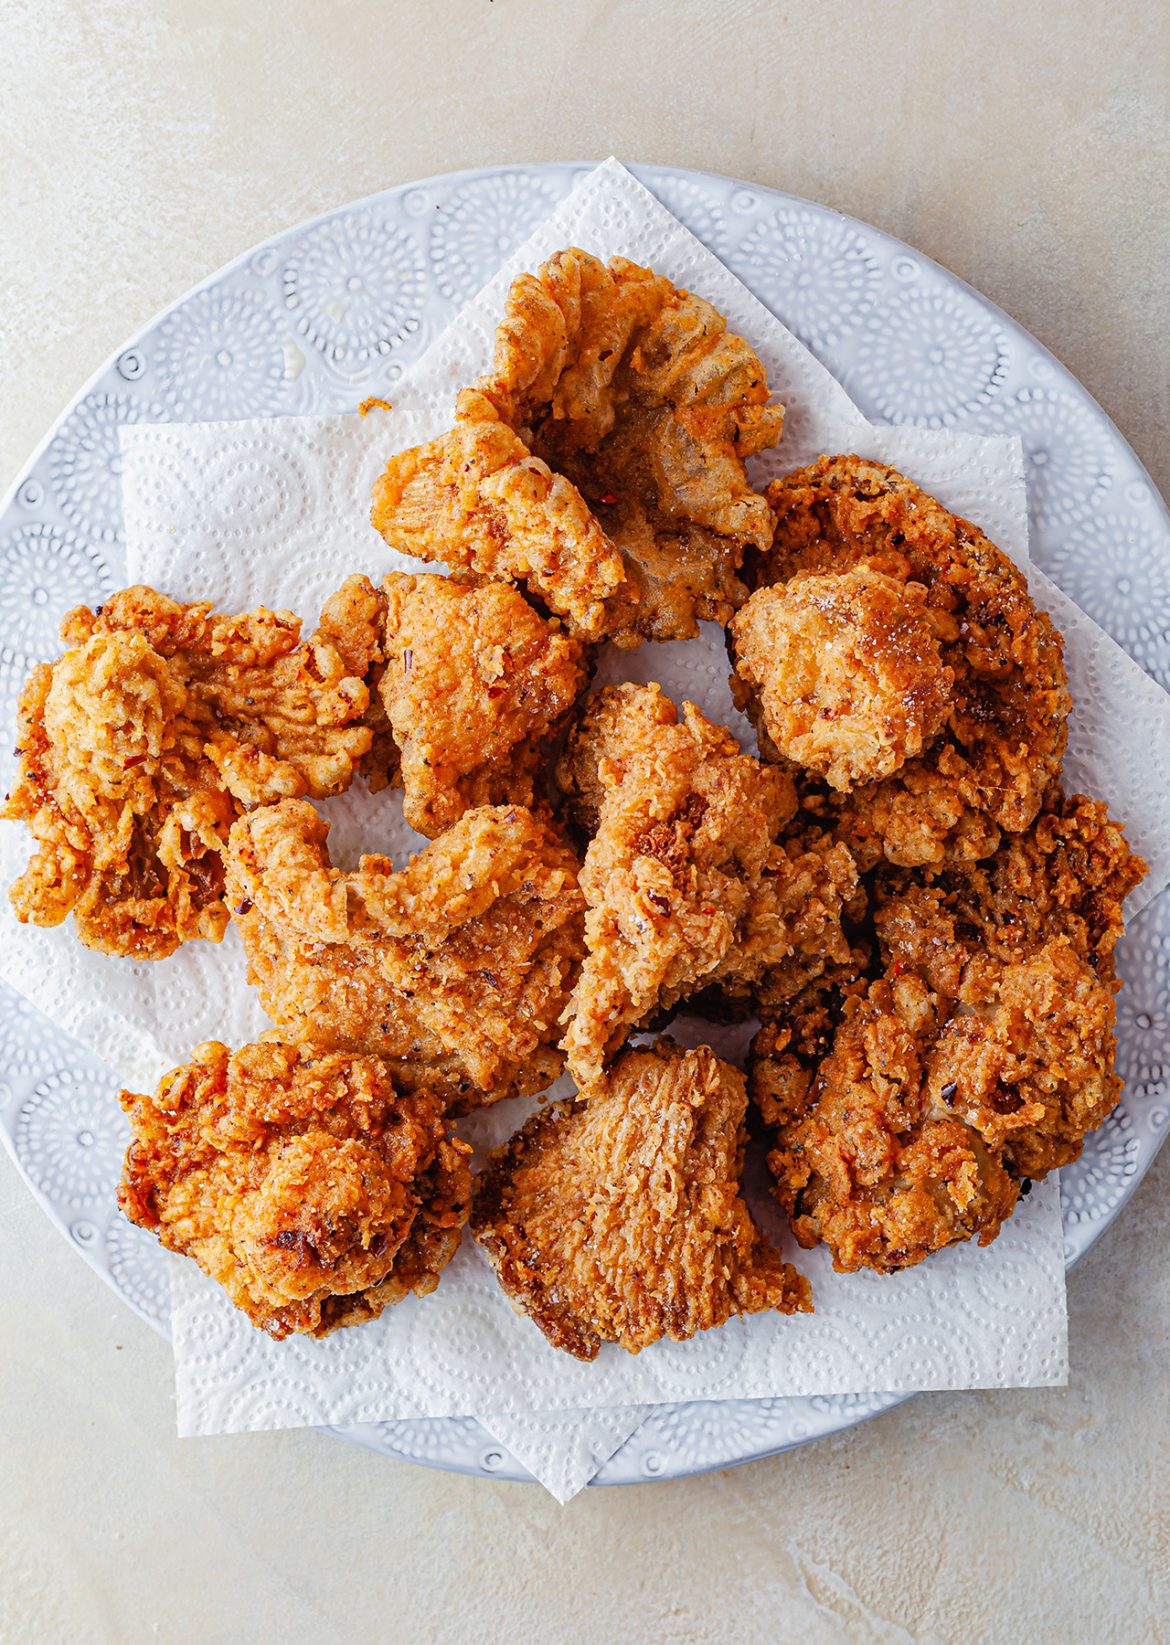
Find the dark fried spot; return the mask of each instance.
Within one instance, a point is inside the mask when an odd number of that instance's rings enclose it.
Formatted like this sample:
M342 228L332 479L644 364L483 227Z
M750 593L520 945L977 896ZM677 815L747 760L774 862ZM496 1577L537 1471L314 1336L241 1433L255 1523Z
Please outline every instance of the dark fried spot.
M1017 1087L1012 1085L1000 1084L991 1094L988 1100L990 1105L997 1114L1006 1115L1017 1112L1023 1105L1024 1100Z
M953 1107L956 1099L958 1087L954 1081L945 1083L941 1088L939 1094L942 1101L949 1107Z
M187 872L194 888L195 900L199 906L204 907L221 899L224 891L224 869L222 860L217 854L204 854L187 863Z
M655 821L643 829L636 842L635 849L637 854L650 857L668 867L676 881L685 869L690 839L706 812L708 803L699 795L692 793L668 821Z
M284 1230L272 1237L269 1244L275 1248L294 1252L300 1261L317 1259L318 1253L309 1235L302 1230Z

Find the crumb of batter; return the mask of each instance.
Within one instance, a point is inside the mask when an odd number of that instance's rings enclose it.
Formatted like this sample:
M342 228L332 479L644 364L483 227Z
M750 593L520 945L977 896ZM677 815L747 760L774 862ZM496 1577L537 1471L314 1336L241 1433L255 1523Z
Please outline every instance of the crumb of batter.
M904 585L919 584L942 663L953 674L946 724L918 756L909 757L894 774L843 793L803 785L802 800L834 825L866 871L880 860L923 867L990 856L1002 833L1022 832L1034 821L1045 789L1061 768L1070 704L1059 633L1030 600L1024 575L973 525L957 517L893 469L855 457L827 457L770 485L767 494L778 520L772 547L752 560L756 586L784 585L800 573L843 574L863 565Z
M604 1341L634 1353L663 1337L680 1342L742 1313L812 1311L810 1285L769 1246L739 1192L745 1145L746 1094L742 1074L705 1047L690 1051L661 1040L651 1049L626 1051L590 1099L557 1104L538 1112L503 1148L496 1150L475 1186L472 1229L515 1307L530 1317L553 1345L585 1361L595 1359Z
M731 680L738 706L748 712L769 755L784 758L819 775L836 791L881 781L921 754L941 730L949 710L954 671L942 662L923 585L897 579L863 564L841 573L798 573L787 582L758 589L729 625L735 671Z
M581 818L596 823L580 879L586 902L586 959L566 1014L565 1046L570 1070L584 1090L592 1087L629 1032L703 988L724 984L731 989L760 983L791 992L843 948L841 910L857 889L857 876L847 848L824 841L807 850L799 839L778 838L796 810L793 786L785 774L743 753L732 734L685 703L682 717L657 686L609 686L592 698L559 766L559 778Z
M707 302L623 258L603 261L571 247L513 282L497 337L492 369L459 396L456 428L447 436L392 459L375 490L373 524L394 547L487 576L521 583L587 641L609 637L621 646L694 636L700 618L726 622L747 592L737 576L746 547L764 548L773 525L767 504L746 480L745 461L776 443L784 408L771 403L763 367L752 349Z
M541 1092L562 1072L558 1023L578 971L582 949L582 901L574 854L542 816L515 805L472 810L399 871L387 856L366 855L352 873L333 868L327 850L328 825L307 802L292 801L245 815L232 829L227 864L227 896L247 953L249 973L266 1011L290 1038L382 1057L401 1086L439 1091L454 1110L472 1108L508 1096Z
M432 839L473 807L505 803L531 806L536 796L535 783L554 740L588 681L585 648L534 610L517 590L500 582L471 587L444 576L392 574L385 582L385 666L378 686L394 738L400 750L406 821Z
M132 1127L118 1202L131 1221L155 1233L166 1248L193 1257L252 1322L279 1340L294 1332L318 1337L377 1316L411 1292L423 1296L434 1290L467 1222L471 1192L469 1147L449 1136L440 1099L426 1092L398 1093L384 1064L374 1058L325 1052L313 1047L268 1041L233 1051L215 1041L196 1048L188 1063L165 1076L154 1095L120 1094Z
M344 789L370 746L367 687L322 633L301 641L298 618L264 609L237 616L216 614L207 603L181 604L142 586L121 591L97 611L79 607L63 621L62 636L69 648L56 663L37 667L23 691L19 714L19 779L1 814L29 825L39 849L9 894L20 921L52 927L72 914L77 934L90 948L140 959L163 958L192 937L219 941L227 924L221 859L229 826L244 808L290 795L324 796Z

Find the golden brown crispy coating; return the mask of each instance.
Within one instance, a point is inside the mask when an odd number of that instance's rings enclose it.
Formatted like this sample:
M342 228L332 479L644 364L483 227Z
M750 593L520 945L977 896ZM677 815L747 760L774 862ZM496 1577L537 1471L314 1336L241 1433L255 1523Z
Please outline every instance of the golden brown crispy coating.
M118 1200L129 1220L156 1233L166 1248L193 1257L252 1321L278 1339L295 1332L323 1337L339 1327L369 1320L410 1293L428 1295L457 1248L470 1203L469 1147L447 1135L441 1100L429 1093L398 1094L384 1065L375 1058L324 1052L310 1046L265 1042L233 1052L214 1041L196 1048L189 1063L165 1076L153 1096L120 1093L133 1130Z
M944 1246L976 1236L988 1244L1015 1205L1019 1185L978 1132L929 1094L918 1030L922 1027L921 985L894 988L884 981L873 984L867 996L849 999L830 1054L820 1066L795 1115L787 1105L800 1096L780 1024L762 1029L753 1047L752 1094L766 1122L779 1125L779 1146L768 1155L778 1197L802 1246L828 1243L839 1271L868 1267L884 1273L914 1264Z
M587 956L569 1007L564 1043L570 1069L583 1089L590 1088L631 1030L704 987L722 983L733 989L763 982L782 995L847 951L841 928L841 907L856 892L856 873L847 849L823 840L807 850L802 841L777 839L796 808L792 784L784 774L742 753L732 734L685 703L682 718L657 686L608 686L592 699L559 767L559 777L582 817L597 819L580 880L587 902Z
M99 950L140 958L162 958L191 937L219 940L227 923L221 859L228 828L244 807L292 795L340 792L370 745L366 687L321 634L301 642L299 621L289 613L260 610L237 616L215 614L207 603L181 605L143 586L119 592L96 613L81 607L65 618L61 634L70 648L56 663L35 669L20 700L18 781L2 815L28 823L39 848L10 895L21 921L56 926L72 912L80 940Z
M1113 950L1124 929L1122 903L1146 871L1101 803L1082 796L1065 797L1055 785L1030 831L1008 839L989 861L946 870L920 885L898 870L883 870L875 886L875 924L885 965L891 973L916 975L950 1012L932 1057L936 1085L956 1087L949 1100L996 1146L1016 1173L1036 1177L1079 1157L1085 1134L1099 1126L1118 1101L1122 1087L1114 1071L1117 977Z
M265 1009L289 1038L381 1056L404 1088L427 1086L459 1109L545 1089L558 1075L564 1062L555 1046L560 1018L577 972L582 948L582 896L577 885L577 858L543 818L519 806L473 809L399 871L388 857L367 855L352 873L332 868L327 851L328 825L307 802L287 802L248 814L232 830L227 866L227 897L243 937L250 973Z
M475 390L461 391L454 430L438 439L394 456L375 486L371 522L391 546L422 560L443 562L470 575L519 584L563 619L573 634L588 642L602 639L622 620L627 606L623 560L575 486L530 452L518 434L501 422L490 403Z
M824 778L833 789L846 790L890 776L927 747L942 728L949 709L953 670L942 662L922 584L898 580L863 564L841 573L798 573L787 582L758 589L730 623L735 671L731 681L738 705L748 712L770 757L781 757Z
M552 622L539 615L513 587L494 583L472 587L442 576L393 574L385 582L385 666L379 690L401 758L406 821L432 839L473 807L504 803L532 806L535 781L553 740L587 683L585 649Z
M1023 575L971 524L956 517L894 470L856 457L827 457L769 486L768 498L778 518L773 546L753 565L757 586L785 583L799 572L841 573L863 564L904 584L920 583L943 664L954 673L947 723L933 743L881 782L864 784L845 797L831 792L806 795L836 826L865 869L882 859L911 866L980 859L995 850L1001 830L1019 833L1032 823L1047 785L1060 770L1070 706L1059 635L1047 617L1034 608Z
M489 1162L476 1184L471 1227L514 1305L532 1318L552 1344L584 1360L595 1359L602 1342L614 1342L633 1354L663 1337L683 1341L740 1313L811 1311L810 1285L765 1241L739 1191L744 1156L746 1096L742 1074L705 1047L690 1051L663 1040L651 1049L627 1051L590 1099L553 1105L536 1114Z
M396 781L399 771L399 754L379 688L385 667L385 597L366 576L351 576L322 608L317 634L336 648L348 672L365 682L370 697L364 721L371 734L370 748L361 760L359 768L371 791L378 792Z
M512 283L491 370L458 398L456 429L440 440L393 458L375 490L374 525L395 547L488 576L522 582L583 639L613 638L619 645L694 636L700 618L725 622L746 593L737 575L746 546L765 547L772 524L767 504L746 481L745 460L777 442L784 409L769 402L764 370L753 350L708 303L621 257L607 264L571 247Z
M868 984L853 978L832 1002L800 999L790 1020L782 1014L760 1032L752 1048L752 1094L766 1123L776 1128L777 1146L769 1158L780 1198L802 1243L828 1242L839 1269L905 1267L957 1239L991 1240L1013 1207L1020 1181L1072 1162L1118 1100L1121 1086L1113 1070L1116 976L1112 951L1122 930L1122 901L1145 871L1102 805L1082 797L1066 799L1054 785L1032 829L1006 839L993 858L928 875L883 868L874 886L881 975ZM829 1006L818 1020L813 1005Z

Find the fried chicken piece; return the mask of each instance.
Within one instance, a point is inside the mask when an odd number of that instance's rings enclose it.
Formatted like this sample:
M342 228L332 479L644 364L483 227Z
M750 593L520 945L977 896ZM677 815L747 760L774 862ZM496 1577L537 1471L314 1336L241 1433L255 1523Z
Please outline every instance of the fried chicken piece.
M582 953L582 896L577 886L577 858L543 818L521 807L477 808L465 816L399 871L386 856L366 855L353 873L331 867L326 844L329 826L307 802L292 801L248 814L232 829L227 864L227 895L264 1008L289 1038L380 1056L404 1089L432 1088L454 1108L468 1109L508 1096L542 1091L559 1075L564 1061L554 1044Z
M373 491L372 524L391 546L422 560L442 562L471 576L515 583L565 620L570 633L586 641L601 641L625 620L630 602L622 557L575 486L529 450L519 435L500 421L489 401L475 390L463 390L457 399L457 422L448 435L393 456Z
M998 1147L1015 1173L1036 1178L1079 1157L1086 1134L1100 1125L1119 1100L1122 1088L1114 1070L1117 978L1114 950L1124 928L1123 902L1146 872L1102 804L1082 796L1065 797L1054 784L1032 829L1010 839L986 862L945 870L921 886L897 870L885 870L875 885L875 925L888 971L915 975L946 1005L949 1015L932 1054L932 1080L940 1089L951 1087L948 1101Z
M1145 872L1101 804L1081 797L1066 799L1054 785L1030 831L1007 840L989 861L951 866L924 879L898 869L882 869L873 888L882 974L872 982L854 981L820 1024L804 998L795 1022L781 1015L758 1034L751 1055L751 1094L778 1143L769 1157L778 1195L802 1244L829 1243L837 1268L871 1267L883 1272L909 1265L956 1239L992 1240L1013 1207L1021 1182L1077 1159L1086 1134L1102 1122L1121 1095L1113 1068L1116 976L1112 951L1122 930L1122 901Z
M456 428L442 439L394 457L375 488L373 524L394 547L486 576L521 582L586 641L608 637L629 648L643 639L692 638L700 618L725 622L746 594L738 575L746 546L766 547L773 525L767 504L748 484L744 463L779 440L784 408L769 402L764 370L755 353L708 303L621 257L605 263L573 247L513 282L497 337L492 369L458 397Z
M754 720L763 751L811 770L837 791L883 780L924 751L941 730L949 710L954 671L943 663L922 584L898 580L861 563L842 573L798 573L787 582L758 589L729 625L735 671L731 681L737 704Z
M118 1198L129 1220L157 1234L165 1248L193 1257L251 1320L278 1340L294 1332L322 1337L339 1328L372 1319L408 1294L430 1294L457 1248L471 1200L469 1146L449 1137L440 1100L428 1092L398 1093L385 1066L375 1058L324 1052L316 1048L268 1041L233 1052L215 1041L196 1048L189 1063L167 1074L152 1097L123 1091L119 1097L133 1131Z
M752 1094L766 1123L779 1125L779 1144L767 1157L778 1197L802 1246L828 1243L839 1272L868 1267L882 1273L913 1265L938 1249L976 1236L988 1244L1014 1208L1020 1186L977 1130L949 1110L927 1078L919 1037L924 1009L920 984L879 982L863 997L849 999L831 1051L808 1086L801 1109L787 1106L801 1097L799 1063L794 1067L781 1024L764 1026L753 1045Z
M419 831L433 838L470 808L501 803L533 804L536 779L552 742L588 681L584 647L535 611L513 587L494 583L473 587L442 576L393 574L385 581L385 666L379 689L394 739L401 750L406 820Z
M684 704L683 719L657 686L608 686L592 699L558 769L579 817L596 820L580 880L585 897L587 956L567 1011L564 1042L570 1068L582 1089L590 1089L630 1031L704 987L721 984L733 989L767 981L778 992L792 992L847 948L841 926L842 907L857 891L856 871L846 848L823 841L806 850L800 840L777 838L796 810L792 784L784 774L744 754L728 729L709 722L692 704Z
M946 722L939 736L892 775L853 788L847 795L810 788L803 799L833 822L865 871L882 859L911 866L977 860L994 852L1002 832L1022 832L1034 821L1045 789L1061 768L1070 704L1059 633L1030 600L1025 577L970 523L958 518L891 468L854 457L823 458L767 488L778 521L773 545L752 566L757 587L788 583L798 573L842 574L863 565L902 584L907 602L921 600L912 585L925 588L924 605L944 667L953 672Z
M767 1243L739 1192L744 1155L746 1094L742 1074L705 1047L692 1051L662 1040L651 1049L625 1052L600 1089L588 1099L556 1104L537 1113L505 1146L495 1151L475 1187L471 1228L515 1307L530 1316L552 1344L583 1360L595 1360L602 1342L614 1342L631 1354L664 1337L681 1342L740 1313L812 1311L810 1285Z
M237 616L215 614L207 603L181 605L141 585L118 593L96 613L79 607L64 620L61 635L70 648L56 663L36 668L20 701L18 781L1 815L28 823L39 849L9 894L20 921L57 926L72 912L78 936L91 948L140 959L165 957L191 937L220 941L228 919L223 900L222 853L230 825L245 807L291 795L321 796L343 790L370 744L366 685L348 671L336 648L321 634L302 642L296 617L263 609Z

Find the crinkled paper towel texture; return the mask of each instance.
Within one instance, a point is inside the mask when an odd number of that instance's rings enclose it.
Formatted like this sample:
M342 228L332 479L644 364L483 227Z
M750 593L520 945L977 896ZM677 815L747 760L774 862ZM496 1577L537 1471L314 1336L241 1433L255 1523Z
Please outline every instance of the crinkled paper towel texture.
M274 1342L253 1330L189 1261L173 1265L173 1318L180 1431L190 1433L463 1414L497 1413L501 1433L564 1501L641 1420L637 1405L666 1401L1060 1383L1066 1372L1064 1273L1057 1186L1053 1180L1038 1188L988 1251L958 1247L897 1278L833 1275L823 1251L797 1254L813 1281L818 1312L811 1318L754 1317L683 1344L659 1344L634 1358L609 1347L588 1367L550 1349L534 1326L514 1314L469 1240L430 1299L410 1299L374 1323L323 1342ZM755 346L788 413L782 448L759 462L761 480L825 451L852 451L896 464L1025 563L1028 537L1020 442L866 423L838 384L732 274L614 161L589 175L401 381L390 414L122 430L128 575L185 598L213 597L221 609L287 605L309 620L345 574L364 570L375 578L404 563L368 526L370 487L387 454L449 427L455 389L483 369L509 278L567 243L644 262L712 300ZM106 959L82 949L70 933L8 929L3 954L4 977L132 1081L149 1082L206 1037L241 1044L267 1024L243 978L243 958L233 932L221 947L191 943L171 960L148 966ZM1126 655L1035 570L1032 587L1065 631L1077 709L1070 742L1069 781L1106 794L1153 866L1146 897L1170 880L1161 822L1170 757L1168 699ZM753 740L729 702L722 632L710 629L698 641L606 655L600 678L653 678ZM333 820L336 860L352 861L360 849L402 852L423 843L404 826L398 801L359 790L322 806ZM509 1103L476 1120L482 1141L499 1140L526 1110ZM23 857L24 843L5 830L5 869L11 879Z

